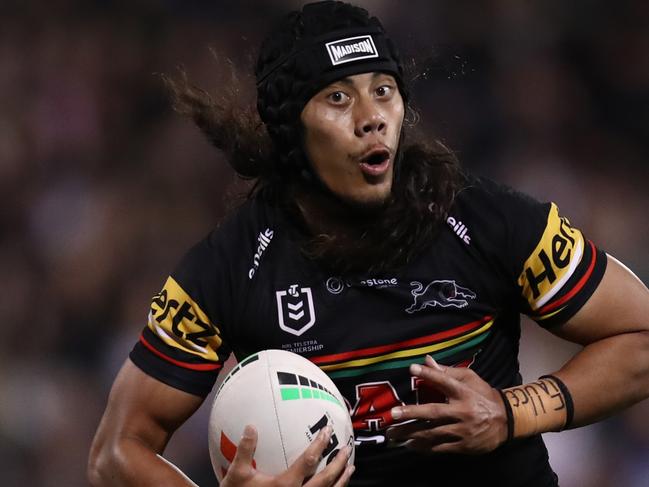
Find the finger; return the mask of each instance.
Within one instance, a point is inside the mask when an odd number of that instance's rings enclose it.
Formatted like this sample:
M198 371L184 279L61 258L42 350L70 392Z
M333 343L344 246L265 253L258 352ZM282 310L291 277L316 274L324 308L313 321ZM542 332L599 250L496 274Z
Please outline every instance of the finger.
M452 441L436 444L432 444L426 440L418 439L412 439L403 444L409 449L417 451L421 453L433 454L450 453L460 453L464 451L461 446L461 442L457 441L451 442Z
M428 428L428 422L424 420L417 420L403 424L389 427L386 431L386 436L391 440L397 440L408 436L417 431Z
M393 421L397 422L416 419L425 420L436 422L440 421L446 423L457 421L454 413L455 409L454 405L443 403L428 403L419 405L409 405L399 406L392 408L391 413ZM396 429L398 426L394 426Z
M493 450L494 446L489 440L489 438L479 438L473 435L464 424L458 423L414 432L407 438L398 444L404 446L422 451L428 451L436 453L457 453L473 455L478 455Z
M439 368L416 364L412 364L410 367L411 374L424 380L428 383L434 386L445 395L450 398L459 398L465 390L465 385L448 373L449 368L441 370Z
M399 439L411 436L413 433L426 430L447 424L451 424L457 421L453 418L437 418L430 420L417 420L402 424L392 426L387 429L386 434L389 439Z
M428 442L430 446L446 443L454 443L462 440L462 436L459 431L456 425L447 425L414 432L410 436L410 438L416 441L421 440Z
M450 367L440 364L433 359L430 355L425 355L425 365L429 367L433 368L449 375L460 382L464 382L476 373L470 369L466 367Z
M460 441L443 443L435 445L429 448L428 451L435 454L468 454L475 453L468 450L464 447L464 443Z
M332 431L331 425L328 425L320 430L318 434L307 448L289 468L285 474L292 479L296 479L301 481L305 478L313 475L322 457L323 452L329 443Z
M432 356L426 354L425 359L425 364L430 367L434 368L440 371L440 372L444 372L448 367L442 365L435 361Z
M309 487L328 487L333 485L343 477L346 471L347 464L352 451L349 446L346 446L340 450L338 450L333 459L326 467L311 478L305 485Z
M248 465L252 463L256 447L258 435L256 429L251 425L246 425L243 434L239 443L233 460L233 464L237 464L242 463Z
M463 436L459 424L443 426L424 431L415 432L408 440L402 443L407 448L421 452L441 454L442 453L460 453L464 454L471 453L478 453L475 451L471 451L467 445L466 440Z
M251 425L246 425L241 439L237 447L235 455L231 465L228 471L230 477L235 476L239 477L244 476L254 471L253 463L253 459L257 443L258 436L255 428Z
M347 486L351 478L351 477L355 470L355 466L353 465L348 465L345 469L344 473L334 485L333 487L343 487Z

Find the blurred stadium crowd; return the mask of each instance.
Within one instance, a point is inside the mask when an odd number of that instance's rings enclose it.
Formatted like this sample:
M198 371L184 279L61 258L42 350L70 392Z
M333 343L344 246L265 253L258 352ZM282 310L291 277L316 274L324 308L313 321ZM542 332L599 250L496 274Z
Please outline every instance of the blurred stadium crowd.
M214 93L223 88L226 59L246 71L271 18L301 3L296 1L66 0L34 1L0 0L0 306L0 479L2 486L72 487L86 485L85 468L88 448L104 406L112 379L145 324L149 301L183 252L212 228L243 190L222 156L212 149L191 123L173 113L157 72L173 74L181 63L196 83ZM649 4L646 0L602 1L535 1L369 0L356 2L380 17L408 59L416 59L414 100L421 113L420 129L441 136L457 153L468 169L510 184L541 199L552 200L594 241L630 266L646 284L649 280ZM584 429L547 436L552 462L565 487L649 487L649 400L614 418ZM215 485L206 451L207 403L171 442L168 455L202 486ZM525 322L521 364L526 380L555 369L575 350Z

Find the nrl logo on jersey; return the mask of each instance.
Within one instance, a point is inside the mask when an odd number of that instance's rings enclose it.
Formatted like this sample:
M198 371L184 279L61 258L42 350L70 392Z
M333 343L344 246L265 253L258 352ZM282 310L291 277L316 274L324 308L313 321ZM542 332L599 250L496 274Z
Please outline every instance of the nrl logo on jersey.
M307 287L301 288L296 284L289 286L288 290L277 291L276 295L278 318L280 329L296 336L300 336L314 325L316 318L311 288Z

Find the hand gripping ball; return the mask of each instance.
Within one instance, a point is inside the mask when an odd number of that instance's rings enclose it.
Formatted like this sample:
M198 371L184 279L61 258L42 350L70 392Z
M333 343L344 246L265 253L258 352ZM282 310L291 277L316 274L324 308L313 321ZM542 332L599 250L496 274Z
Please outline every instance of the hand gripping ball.
M353 430L351 420L345 401L335 385L328 376L309 360L291 352L279 350L265 350L247 357L231 370L218 389L212 407L209 422L209 448L212 464L219 481L223 479L236 453L236 447L247 424L253 424L258 432L258 441L253 464L260 472L275 476L287 469L308 446L324 426L331 425L333 429L332 436L317 470L322 470L346 444L354 448ZM353 464L353 452L348 463Z

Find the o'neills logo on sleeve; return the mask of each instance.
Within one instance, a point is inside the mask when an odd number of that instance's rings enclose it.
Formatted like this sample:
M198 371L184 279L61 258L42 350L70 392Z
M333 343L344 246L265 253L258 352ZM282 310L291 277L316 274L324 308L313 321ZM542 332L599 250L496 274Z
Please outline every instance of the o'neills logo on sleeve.
M448 225L452 228L455 233L465 244L470 245L471 239L468 233L468 229L466 225L462 222L451 216L447 218Z
M258 269L264 252L269 245L273 237L274 232L268 228L261 232L260 232L257 238L258 246L255 253L253 257L253 266L249 269L248 276L251 280L255 274L256 270Z
M333 66L357 60L379 57L379 55L371 35L364 35L355 37L342 39L330 42L325 45Z

